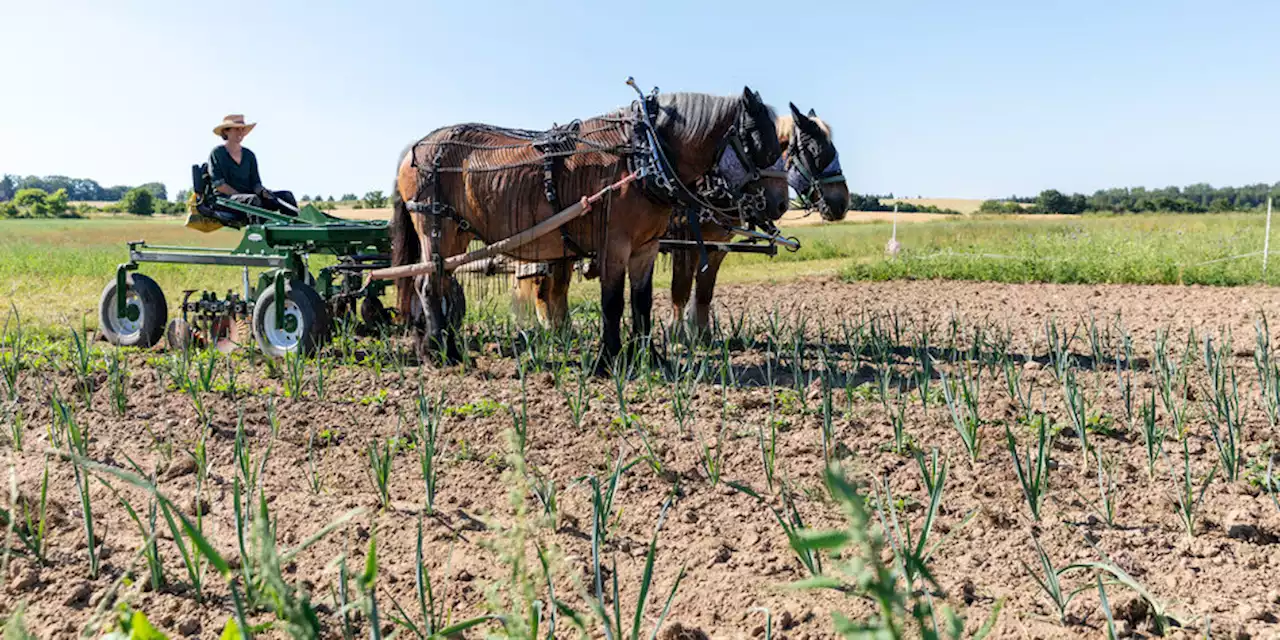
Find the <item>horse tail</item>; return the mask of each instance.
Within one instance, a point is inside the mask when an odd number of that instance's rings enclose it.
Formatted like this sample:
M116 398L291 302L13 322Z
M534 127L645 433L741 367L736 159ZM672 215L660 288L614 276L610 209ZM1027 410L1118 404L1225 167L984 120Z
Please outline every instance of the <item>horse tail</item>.
M414 264L421 260L421 243L397 181L392 191L391 202L393 211L390 226L390 233L392 242L391 253L391 266ZM408 321L412 318L412 303L414 299L413 277L396 278L397 304L401 317Z

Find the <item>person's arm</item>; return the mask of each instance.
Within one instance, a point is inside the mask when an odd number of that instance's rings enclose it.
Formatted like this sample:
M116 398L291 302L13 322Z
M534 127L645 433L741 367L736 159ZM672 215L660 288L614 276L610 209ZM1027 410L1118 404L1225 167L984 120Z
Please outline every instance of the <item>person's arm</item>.
M254 193L264 197L271 196L270 192L265 188L260 177L257 159L255 155L250 151L246 150L249 155L250 153L251 163L250 167L251 171L250 176Z
M223 161L219 159L218 149L216 148L211 152L209 160L209 170L213 186L215 191L220 194L229 196L238 194L238 192L226 182L223 169Z

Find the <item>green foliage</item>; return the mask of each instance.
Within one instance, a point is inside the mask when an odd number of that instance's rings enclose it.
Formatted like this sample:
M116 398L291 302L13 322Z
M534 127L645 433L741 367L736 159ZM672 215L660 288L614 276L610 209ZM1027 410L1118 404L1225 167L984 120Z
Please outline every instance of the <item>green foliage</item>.
M882 203L881 198L893 199L893 195L886 196L868 195L850 193L849 206L849 211L876 212L887 212L896 210L903 213L934 213L959 215L958 211L938 207L934 205L919 205L905 202L889 203Z
M143 612L139 611L130 611L127 607L122 606L117 623L117 628L105 636L103 640L168 640L168 636L158 630L152 625Z
M11 202L0 204L0 218L72 218L79 217L78 213L68 205L69 198L65 189L59 189L51 193L38 188L24 188L17 191Z
M909 636L935 640L944 636L938 627L939 616L949 637L958 638L963 633L964 623L955 612L945 605L936 613L930 591L941 591L921 552L909 545L898 548L898 567L908 567L926 583L925 589L902 588L901 577L886 564L884 532L873 526L865 497L838 468L828 467L825 472L826 485L831 496L840 507L849 522L843 530L806 530L798 534L798 547L814 553L830 553L833 570L791 585L800 589L833 589L848 596L869 598L876 605L877 613L863 621L854 621L837 612L833 616L836 634L846 638L876 638L895 639ZM991 616L973 637L982 639L992 630L1003 604L1001 599L993 608Z
M996 200L984 200L977 211L983 214L1017 214L1028 213L1029 210L1016 202Z
M1262 183L1237 187L1216 188L1206 183L1199 183L1180 188L1173 186L1150 190L1143 187L1105 189L1088 196L1077 194L1066 195L1053 189L1043 191L1035 200L1034 212L1075 214L1090 211L1121 213L1163 212L1184 213L1198 213L1253 210L1265 205L1267 198L1280 196L1280 182L1273 185ZM1028 199L1013 197L1012 202L1028 202Z
M162 183L156 182L151 182L138 186L137 188L146 190L151 193L155 200L167 200L168 198L166 186Z
M125 194L120 203L124 211L138 215L152 215L155 211L155 203L156 199L151 191L141 187L131 189L131 190Z
M26 605L25 601L20 601L15 608L9 615L5 621L2 632L4 640L36 640L36 636L27 630L25 620L25 615Z
M1263 247L1264 218L1255 214L1225 214L1218 216L1143 215L1135 216L1088 215L1066 220L983 220L968 219L899 225L896 236L903 249L893 260L883 256L883 245L890 232L886 224L870 224L798 234L803 244L817 236L835 247L837 256L850 258L840 272L846 280L951 279L1018 283L1041 282L1069 284L1125 283L1130 284L1196 284L1230 286L1259 283L1280 285L1280 271L1270 270L1262 277L1260 256L1234 257ZM793 258L778 255L774 268ZM747 265L749 259L735 257L736 265Z
M387 207L388 199L381 190L373 190L365 194L362 200L366 208L374 209Z
M129 188L124 186L105 188L93 180L63 176L48 176L40 177L32 175L27 176L5 175L0 180L0 201L9 200L19 190L29 188L39 189L49 193L62 189L66 190L70 201L87 201L110 202L119 200Z

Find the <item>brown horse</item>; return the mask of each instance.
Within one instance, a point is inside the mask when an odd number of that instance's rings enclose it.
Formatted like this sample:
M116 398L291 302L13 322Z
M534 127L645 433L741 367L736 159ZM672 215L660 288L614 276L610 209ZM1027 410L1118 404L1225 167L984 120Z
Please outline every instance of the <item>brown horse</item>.
M776 126L788 165L788 181L797 194L802 205L816 209L825 221L837 221L845 219L849 201L849 191L838 162L838 154L831 137L831 127L810 110L806 117L791 103L791 115L778 118ZM687 320L697 336L706 337L709 333L712 301L719 267L728 253L721 251L710 252L706 270L699 271L699 258L693 251L672 251L672 296L673 326L679 328ZM714 224L704 224L700 230L705 241L729 241L734 233ZM696 281L695 303L689 314L685 309ZM682 228L671 236L688 239L690 235L688 229Z
M515 235L557 214L557 202L574 203L619 182L630 168L648 167L644 180L621 185L588 213L554 232L503 253L522 261L553 261L594 256L600 265L603 324L601 368L606 367L620 351L624 284L629 275L634 335L647 336L651 330L652 271L660 237L665 233L674 205L697 197L686 186L723 164L734 150L748 180L735 186L761 200L766 210L782 212L787 206L785 180L760 176L760 170L774 166L782 155L772 112L749 87L739 96L723 97L691 93L666 94L640 101L627 108L542 133L473 124L456 125L436 130L416 143L401 157L393 196L392 265L435 263L438 268L431 275L397 281L401 316L417 320L423 349L442 349L451 361L459 357L455 335L462 299L458 282L440 268L442 258L462 253L474 237L490 243Z
M838 154L832 140L830 127L811 110L804 116L792 103L790 115L779 117L775 123L788 168L788 181L804 206L816 208L825 221L838 221L845 218L849 200L849 192L838 162ZM679 329L686 316L699 335L706 336L710 323L710 310L718 270L727 253L720 251L709 252L707 269L699 272L700 254L687 250L672 251L672 285L673 325ZM570 280L570 265L566 262L544 264L540 275L518 279L513 297L517 310L527 316L536 314L538 322L552 329L562 328L567 322L567 297ZM730 241L734 234L719 225L705 221L700 228L703 239L710 242ZM688 226L674 222L668 237L678 239L694 239ZM695 281L697 285L695 307L686 315L686 309Z

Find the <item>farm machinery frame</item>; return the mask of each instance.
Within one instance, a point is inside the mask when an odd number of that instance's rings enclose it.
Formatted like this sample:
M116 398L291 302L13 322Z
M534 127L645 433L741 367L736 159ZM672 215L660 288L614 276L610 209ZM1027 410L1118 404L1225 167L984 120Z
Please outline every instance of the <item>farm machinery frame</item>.
M308 204L298 209L294 217L214 194L200 171L194 171L197 189L189 204L193 213L214 225L243 229L239 244L233 248L150 245L141 240L128 243L129 260L117 267L114 279L105 286L100 303L100 325L108 341L118 345L150 347L166 337L171 348L183 347L194 341L233 346L247 342L246 320L258 345L266 354L278 357L295 350L313 351L327 341L334 319L348 316L358 309L360 319L366 326L386 322L390 315L379 299L390 282L363 278L368 271L389 266L390 236L386 221L352 221L331 216ZM139 270L144 263L240 267L243 271L242 292L227 291L224 297L210 291L184 291L180 317L168 323L168 303L158 284ZM314 255L334 255L336 263L311 272L308 258ZM262 269L252 282L249 269Z

